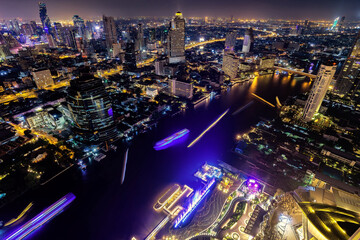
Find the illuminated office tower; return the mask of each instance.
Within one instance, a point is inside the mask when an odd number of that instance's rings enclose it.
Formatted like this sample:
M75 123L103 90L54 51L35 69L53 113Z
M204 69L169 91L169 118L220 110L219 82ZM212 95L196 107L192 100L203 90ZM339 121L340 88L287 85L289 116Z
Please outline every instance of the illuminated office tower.
M30 24L26 23L27 24L22 24L21 27L21 31L24 35L29 36L33 35L34 33L32 26Z
M247 29L246 29L244 38L242 52L247 53L251 52L253 49L254 38L253 33L253 29L251 28Z
M85 36L85 24L83 19L77 15L74 15L73 18L73 22L76 29L77 38L78 37L82 37L84 40Z
M338 25L337 31L341 31L343 29L345 20L345 16L343 16L343 18L342 16Z
M106 41L106 46L109 53L113 52L112 51L113 44L117 43L118 42L117 39L118 38L116 28L115 22L113 17L108 17L104 15L103 18L104 29Z
M227 75L232 79L236 78L238 72L239 66L239 60L235 55L234 53L230 52L224 52L223 58L222 69L226 75Z
M330 30L335 31L337 30L337 27L340 19L338 16L334 21L332 26L331 26Z
M56 42L51 34L46 34L47 39L49 47L51 48L55 48L57 46L56 43Z
M144 34L142 24L138 24L136 40L135 45L136 45L135 48L136 50L143 51L145 49Z
M193 97L193 84L190 82L181 81L174 79L169 79L168 82L170 93L176 96L184 97L190 99Z
M155 74L158 75L165 75L165 71L166 59L162 58L158 58L155 62Z
M360 30L356 38L353 46L341 70L336 83L335 87L335 91L342 96L349 97L350 99L359 98L360 84Z
M62 43L63 41L62 37L61 36L61 30L62 26L61 23L57 22L55 22L53 23L55 36L57 40L58 41Z
M79 53L81 53L82 56L85 57L87 53L86 52L86 43L83 38L78 36L79 37L75 37L76 47Z
M40 19L42 23L44 32L47 34L53 34L50 20L47 14L47 10L46 5L45 3L39 2L39 11Z
M319 71L313 85L311 89L303 111L303 116L302 116L304 121L310 121L313 117L315 113L317 113L327 92L327 91L335 73L336 69L336 65L327 66L322 64L320 67Z
M170 27L168 37L168 52L169 62L172 63L176 63L185 62L185 21L181 12L177 12L174 17L170 23Z
M101 79L95 77L87 71L82 71L80 77L70 81L70 86L68 90L67 102L69 110L74 122L74 132L85 141L94 142L102 142L114 139L118 136L115 127L110 99L106 91Z
M234 31L230 31L232 32L228 32L226 36L225 43L225 51L229 51L234 52L234 50L236 42L237 33Z
M76 40L76 30L73 28L71 28L63 27L59 29L60 38L66 46L67 46L73 49L77 49Z

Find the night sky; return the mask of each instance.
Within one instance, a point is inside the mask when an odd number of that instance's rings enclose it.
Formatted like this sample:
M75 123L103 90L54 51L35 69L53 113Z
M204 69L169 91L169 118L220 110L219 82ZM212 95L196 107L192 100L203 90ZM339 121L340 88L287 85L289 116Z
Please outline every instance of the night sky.
M272 18L295 19L334 19L335 17L344 15L349 19L360 19L360 0L46 0L49 15L51 20L70 19L75 13L86 19L93 18L99 18L104 14L116 17L139 16L172 16L177 10L181 10L185 16L203 16L228 17L232 16L242 18ZM25 20L34 19L39 21L37 0L0 0L0 19L6 19L19 17Z

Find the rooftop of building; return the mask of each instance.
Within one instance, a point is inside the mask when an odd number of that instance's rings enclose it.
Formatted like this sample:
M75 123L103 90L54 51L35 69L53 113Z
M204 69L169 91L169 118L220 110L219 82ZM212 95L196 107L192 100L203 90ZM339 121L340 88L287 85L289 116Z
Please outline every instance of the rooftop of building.
M360 226L360 218L359 214L345 209L325 204L317 203L303 202L298 204L305 215L308 219L314 226L325 238L332 239L337 239L346 240L350 238L356 231Z

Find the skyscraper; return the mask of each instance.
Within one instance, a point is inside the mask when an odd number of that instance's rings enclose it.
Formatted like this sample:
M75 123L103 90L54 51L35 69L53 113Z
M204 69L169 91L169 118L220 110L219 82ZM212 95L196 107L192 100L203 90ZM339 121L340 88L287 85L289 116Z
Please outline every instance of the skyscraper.
M117 43L117 37L118 39L115 22L113 17L108 17L104 15L103 18L104 29L106 41L106 46L109 53L112 51L113 44Z
M73 18L73 22L76 29L77 38L78 37L82 37L84 40L85 36L85 24L83 19L77 15L74 15Z
M245 31L245 35L244 38L242 51L245 53L251 52L253 49L254 37L253 33L253 29L251 28L250 28Z
M50 20L47 14L47 10L46 5L45 3L39 2L39 11L40 19L42 23L44 32L47 34L52 34L52 29Z
M337 30L337 26L340 19L340 17L339 17L335 18L335 19L332 26L331 26L330 30L335 31Z
M132 71L136 69L137 68L136 63L136 55L135 46L133 42L127 42L126 45L125 53L125 57L124 70L127 71Z
M64 43L69 47L74 49L77 48L76 41L76 30L72 28L63 27L59 29L60 34L60 38L63 42Z
M225 50L223 57L222 69L226 75L227 75L231 78L229 79L234 79L237 75L239 67L239 60L235 55L233 52L226 52Z
M236 40L237 34L235 31L230 31L232 32L228 32L226 36L225 43L225 51L229 51L233 52L235 47Z
M335 73L336 69L336 65L326 65L322 64L320 67L319 71L312 87L304 108L303 115L303 120L306 121L310 121L316 112L319 110L323 100L326 94L332 79Z
M115 139L117 135L113 118L113 114L110 99L101 80L101 79L95 77L87 71L83 71L78 79L71 80L67 100L69 110L74 121L74 130L84 141L93 142L101 142Z
M356 38L353 46L341 70L336 83L335 87L335 91L339 94L343 96L351 98L355 98L359 94L360 76L360 30Z
M168 37L168 52L169 62L172 63L176 63L185 62L185 21L181 12L177 12L171 22Z
M138 24L136 40L135 47L136 50L143 51L145 49L144 34L142 26L142 24Z

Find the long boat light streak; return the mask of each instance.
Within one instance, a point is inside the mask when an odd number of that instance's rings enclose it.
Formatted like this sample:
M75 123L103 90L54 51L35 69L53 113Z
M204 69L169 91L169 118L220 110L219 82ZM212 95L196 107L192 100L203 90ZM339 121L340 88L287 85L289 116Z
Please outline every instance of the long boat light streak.
M60 213L63 209L71 203L75 198L74 194L70 193L68 193L63 197L53 204L52 205L45 209L39 214L17 229L6 237L5 236L5 240L16 240L25 238L25 237L38 228L50 220L55 216Z
M188 134L190 131L187 129L182 129L182 130L177 132L166 138L156 143L154 147L155 150L161 150L167 148L172 143Z
M195 143L201 139L206 132L207 132L213 127L228 113L229 109L228 109L219 117L206 129L194 140L186 147L188 148L192 147Z
M251 94L260 100L272 107L275 108L275 105L274 105L266 100L257 95L253 93L251 93Z
M201 191L199 195L198 192L195 193L193 198L189 205L188 205L186 210L179 214L179 217L176 219L174 227L177 228L180 224L181 223L185 222L188 217L190 216L193 211L199 204L207 195L210 192L211 188L215 183L215 178L213 178Z

